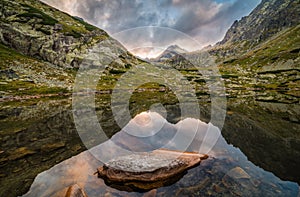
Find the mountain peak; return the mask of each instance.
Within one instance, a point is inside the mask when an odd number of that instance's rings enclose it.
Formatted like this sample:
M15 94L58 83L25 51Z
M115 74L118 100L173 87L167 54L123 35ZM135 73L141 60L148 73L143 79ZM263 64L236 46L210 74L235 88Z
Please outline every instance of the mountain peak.
M188 52L188 51L175 44L173 45L171 45L164 50L159 56L153 59L153 61L164 61L173 57L179 54L183 54Z
M187 53L188 51L175 44L174 45L170 45L165 51L169 51L171 52L174 51L172 52L183 53Z
M218 45L237 42L242 41L248 41L250 45L255 45L261 42L266 40L271 37L285 28L291 27L299 24L300 18L300 5L299 1L291 0L263 0L250 14L249 16L243 17L240 21L235 21L231 27L227 32L224 38Z
M300 22L300 0L263 0L249 15L244 17L240 20L236 20L227 32L223 40L219 42L211 49L207 49L211 54L216 55L220 57L226 57L237 56L241 55L265 42L266 41L271 39L279 33L290 28L297 26Z

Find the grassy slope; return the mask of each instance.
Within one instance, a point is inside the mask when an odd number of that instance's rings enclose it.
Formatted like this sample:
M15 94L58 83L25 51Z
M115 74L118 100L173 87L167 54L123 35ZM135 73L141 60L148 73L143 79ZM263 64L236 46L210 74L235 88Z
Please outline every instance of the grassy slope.
M291 80L296 83L288 84L289 88L296 88L299 84L297 78L297 71L300 71L299 59L300 41L300 24L298 26L284 30L270 39L251 50L238 57L232 57L223 61L219 66L220 70L223 74L230 74L237 75L240 77L256 78L260 78L264 74L273 74L275 78L274 79L266 78L272 84L264 87L265 88L270 88L275 89L286 83L290 81L280 82L279 76L287 73L286 80ZM294 69L288 68L285 70L275 70L262 73L261 71L267 68L284 63L289 60L295 61L293 65ZM244 84L246 86L250 84ZM290 76L294 75L294 77ZM259 83L255 85L259 85Z
M74 71L70 70L64 70L60 68L56 68L55 66L51 66L45 62L23 55L1 44L0 45L0 57L1 61L0 66L1 71L0 78L1 83L0 88L2 95L14 95L12 96L21 95L50 94L53 93L65 92L67 91L66 86L61 85L61 87L55 85L52 87L46 83L40 82L38 78L48 79L50 83L52 81L56 82L61 81L63 85L67 79L71 82L74 75Z
M246 69L251 64L251 69L256 70L263 66L269 65L280 59L281 60L295 59L299 57L300 41L300 24L298 26L284 30L270 39L251 50L247 52L243 55L239 57L234 57L223 62L222 66L230 65L231 66L245 66Z
M0 66L0 96L18 96L42 94L48 94L66 92L71 89L75 77L76 71L75 69L64 69L35 58L20 54L19 52L0 44L0 57L1 61ZM37 34L46 36L51 34L52 28L55 24L61 24L63 28L58 32L68 36L72 36L75 38L80 38L84 34L93 34L93 39L86 42L93 42L105 39L109 36L104 31L85 22L60 11L36 0L18 0L14 2L4 1L0 3L9 11L16 11L16 13L9 17L0 19L2 22L11 23L18 25L29 25L34 27L31 31L36 31Z
M108 35L102 30L79 19L52 7L37 0L18 0L15 2L22 6L20 13L13 17L6 20L10 21L14 21L22 23L31 23L25 18L35 19L35 24L38 20L38 24L46 26L53 26L56 24L60 24L64 27L60 31L66 35L73 36L77 38L81 37L82 35L96 30L103 33L106 37ZM39 25L36 30L43 32L48 35L51 33ZM14 5L12 3L12 8Z

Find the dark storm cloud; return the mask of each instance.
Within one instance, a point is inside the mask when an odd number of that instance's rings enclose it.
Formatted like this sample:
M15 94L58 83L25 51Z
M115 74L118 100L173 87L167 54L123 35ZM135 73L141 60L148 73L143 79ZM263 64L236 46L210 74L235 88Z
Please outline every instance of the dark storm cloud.
M174 26L174 28L184 32L196 38L202 39L200 42L213 43L221 39L234 20L240 19L241 17L246 15L258 4L259 0L246 1L244 0L238 0L230 2L225 2L221 4L214 2L210 0L197 1L193 0L183 0L177 2L176 6L181 7L183 11L180 17Z
M213 44L222 39L227 30L236 19L239 19L243 16L248 14L261 0L63 0L42 0L45 2L71 14L79 16L112 34L128 29L144 26L156 26L172 28L187 34L198 40L202 45ZM161 35L155 39L163 39L169 35ZM136 38L136 41L142 39Z

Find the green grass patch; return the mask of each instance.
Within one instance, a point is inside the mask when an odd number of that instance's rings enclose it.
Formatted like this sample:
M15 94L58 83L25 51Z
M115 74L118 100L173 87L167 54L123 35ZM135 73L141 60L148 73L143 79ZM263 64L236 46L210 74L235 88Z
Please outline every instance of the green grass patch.
M42 19L42 20L41 24L46 25L54 25L59 22L58 21L50 16L46 14L38 9L26 4L22 4L23 8L24 6L27 12L26 13L18 14L17 17L36 18Z
M14 20L21 23L25 23L28 21L21 18L37 18L42 20L39 24L53 26L58 23L62 24L63 28L60 32L67 36L72 36L75 38L81 38L83 33L84 34L98 29L100 29L76 17L71 16L65 13L63 13L58 10L52 8L42 3L32 2L31 5L25 4L23 3L22 5L24 9L25 13L19 14L17 15L18 19ZM49 31L39 28L37 30L49 35Z
M67 89L58 87L53 87L39 86L31 82L21 81L12 81L4 85L3 83L0 87L0 91L8 92L9 93L13 95L19 95L17 96L27 95L31 95L48 94L52 94L67 93L68 91Z
M98 35L92 38L98 41L102 41L107 39L108 38L109 38L108 34L104 33L100 35Z
M291 59L295 59L299 57L299 53L300 45L299 47L300 39L300 24L298 26L285 30L272 38L261 44L257 49L251 50L245 54L239 57L232 58L223 62L219 67L222 72L231 73L238 67L244 70L250 68L253 72L260 68L264 66ZM238 73L238 71L235 72Z
M72 30L69 32L65 32L65 35L68 36L73 36L74 38L78 38L82 37L82 34L76 31L77 30Z
M25 58L27 57L23 55L8 47L2 44L0 44L0 58L1 60L0 65L0 69L3 70L8 68L11 61L15 60L19 60L23 58Z
M89 31L93 31L98 29L98 28L86 22L85 21L73 16L72 17L72 18L83 25L84 25L85 29Z

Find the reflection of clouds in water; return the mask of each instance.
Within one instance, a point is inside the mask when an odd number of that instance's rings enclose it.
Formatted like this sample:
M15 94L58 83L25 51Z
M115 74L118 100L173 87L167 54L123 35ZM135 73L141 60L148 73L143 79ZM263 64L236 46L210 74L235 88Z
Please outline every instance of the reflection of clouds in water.
M140 114L139 114L133 119L123 128L121 132L125 132L124 131L130 135L137 137L149 137L153 136L161 130L166 122L166 120L162 118L161 117L159 114L155 113L150 113L144 112Z
M223 182L230 185L230 189L249 192L255 190L260 196L268 191L271 196L276 187L285 196L296 196L299 191L297 183L282 181L271 173L267 172L248 161L246 156L238 149L226 143L225 139L221 136L218 128L195 119L190 118L180 121L176 125L168 123L164 118L157 113L153 112L142 113L151 117L152 124L146 124L150 129L154 122L165 122L162 128L154 136L143 138L139 138L122 131L113 136L112 139L78 155L65 161L42 173L36 178L29 193L24 196L62 196L66 193L66 188L76 183L84 189L88 196L104 196L107 191L123 196L129 193L114 190L104 184L103 180L93 175L96 170L101 164L98 160L105 161L124 155L132 154L132 151L149 151L161 146L168 142L173 149L180 147L181 140L176 141L172 140L176 132L180 132L185 136L191 135L190 130L197 129L197 133L194 140L187 151L209 151L209 159L204 161L196 168L191 170L188 175L184 177L173 187L175 192L186 188L187 192L192 185L198 187L203 177L197 175L197 172L208 177L222 175L214 181ZM171 192L170 188L166 187L157 190L161 192ZM209 183L206 187L212 188L215 183ZM133 128L139 129L142 127L137 124ZM208 148L217 141L211 150ZM134 193L138 197L144 194ZM264 186L257 187L254 183ZM100 158L94 158L95 154ZM211 161L211 166L207 165ZM185 186L187 182L190 186ZM129 150L125 151L124 147ZM145 121L141 120L142 124Z
M136 152L144 152L151 151L162 148L174 150L197 152L205 154L211 154L210 152L219 139L221 134L219 129L211 124L207 124L199 120L190 118L182 120L176 124L172 124L166 121L159 113L149 111L151 112L144 112L138 115L127 124L122 131L116 134L108 141L92 149L91 151L100 161L105 162L116 157L135 153Z
M220 130L216 127L211 124L211 123L207 124L199 120L195 119L188 118L176 124L175 127L177 128L178 132L182 132L186 136L190 135L190 130L197 130L196 136L194 136L194 139L190 147L189 146L189 151L193 151L205 154L208 154L212 149L215 145L221 135ZM176 142L175 141L175 146L180 143L180 141Z
M101 163L97 160L87 151L81 153L75 157L73 157L60 163L48 170L41 173L35 178L34 182L31 187L29 192L24 195L24 197L41 196L65 196L68 187L72 185L77 184L82 188L86 187L90 184L91 180L89 179L93 179L93 184L98 185L98 188L102 188L100 187L103 186L103 181L97 178L93 175L96 169Z

